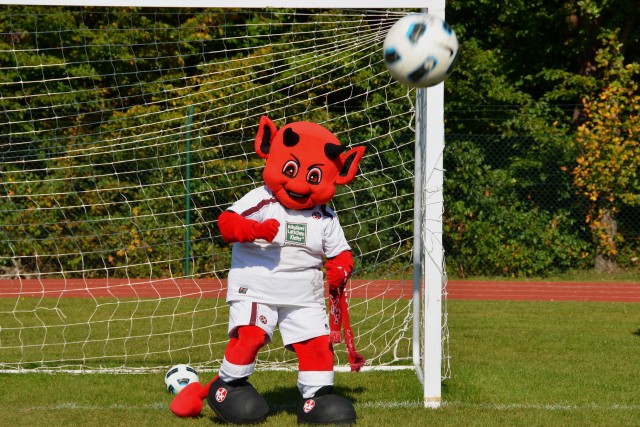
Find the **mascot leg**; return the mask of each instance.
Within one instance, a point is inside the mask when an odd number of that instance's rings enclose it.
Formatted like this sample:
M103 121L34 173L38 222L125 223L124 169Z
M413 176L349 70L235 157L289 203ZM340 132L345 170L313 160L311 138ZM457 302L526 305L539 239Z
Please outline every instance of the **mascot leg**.
M320 336L303 342L292 344L299 361L298 387L302 395L303 400L298 410L298 423L305 424L327 424L350 425L355 423L356 419L355 409L350 401L342 397L333 394L333 372L334 356L332 347L328 336Z
M228 423L239 424L248 424L259 423L265 419L269 410L267 402L247 380L248 376L253 373L255 366L255 359L258 352L266 342L267 335L262 329L256 326L240 326L237 331L237 337L231 338L225 352L225 356L219 374L210 385L207 396L207 401L209 405L220 419Z

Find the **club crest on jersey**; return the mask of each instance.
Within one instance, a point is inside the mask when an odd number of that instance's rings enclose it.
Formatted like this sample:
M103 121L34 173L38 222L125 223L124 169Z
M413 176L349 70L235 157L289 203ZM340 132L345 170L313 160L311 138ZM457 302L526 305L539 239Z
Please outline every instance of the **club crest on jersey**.
M287 222L286 225L285 239L285 243L298 244L302 245L306 243L307 225L303 223L291 223Z

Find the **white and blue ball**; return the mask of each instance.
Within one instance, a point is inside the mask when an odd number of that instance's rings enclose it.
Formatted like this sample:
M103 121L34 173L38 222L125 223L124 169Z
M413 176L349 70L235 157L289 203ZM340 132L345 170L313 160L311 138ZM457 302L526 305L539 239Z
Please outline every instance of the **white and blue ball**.
M384 60L391 75L402 84L412 87L428 87L436 85L445 80L451 73L458 55L459 45L455 32L446 22L436 16L425 13L408 14L397 21L390 29L385 38L383 46Z
M165 383L167 391L173 394L177 394L190 383L199 381L198 373L194 368L186 364L179 364L170 368L165 375Z

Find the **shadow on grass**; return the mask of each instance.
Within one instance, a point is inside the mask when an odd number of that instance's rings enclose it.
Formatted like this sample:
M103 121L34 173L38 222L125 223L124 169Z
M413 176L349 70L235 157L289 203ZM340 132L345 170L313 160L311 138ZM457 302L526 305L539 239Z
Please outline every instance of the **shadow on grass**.
M270 408L270 414L276 414L282 412L290 414L296 414L297 406L301 399L301 397L296 386L292 386L284 387L285 386L280 386L266 392L262 393Z
M639 337L640 337L640 328L634 332L633 331L633 335L635 335Z

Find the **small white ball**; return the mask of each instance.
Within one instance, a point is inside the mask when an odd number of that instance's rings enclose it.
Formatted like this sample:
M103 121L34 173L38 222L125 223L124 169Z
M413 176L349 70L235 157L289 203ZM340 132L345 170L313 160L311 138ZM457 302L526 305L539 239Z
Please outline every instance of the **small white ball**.
M196 370L187 364L179 364L170 368L165 375L165 383L167 391L173 394L179 393L184 387L193 382L198 382L199 380L198 374Z

